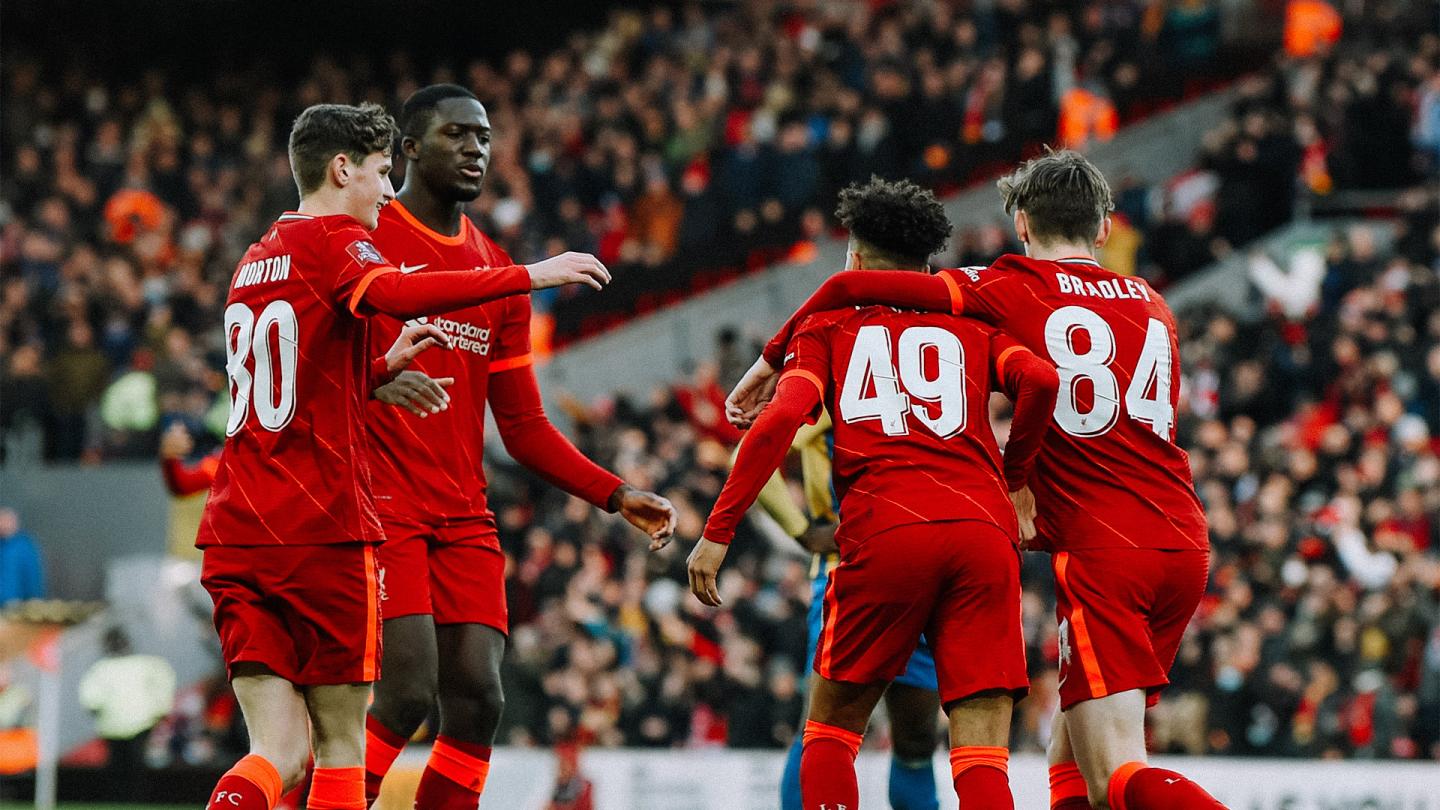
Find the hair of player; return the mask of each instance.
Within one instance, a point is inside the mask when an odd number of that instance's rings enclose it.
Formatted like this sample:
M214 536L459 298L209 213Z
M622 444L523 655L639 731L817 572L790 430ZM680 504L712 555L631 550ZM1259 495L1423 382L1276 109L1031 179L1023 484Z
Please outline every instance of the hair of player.
M467 98L478 102L480 100L470 90L455 84L437 84L427 86L411 94L402 105L400 119L401 132L404 136L418 139L424 134L439 103L450 98Z
M931 191L907 180L888 181L873 175L868 183L851 185L841 191L835 216L858 242L904 265L924 265L932 255L944 249L953 229L944 208Z
M1045 154L1025 162L1018 169L996 182L1008 214L1020 209L1026 213L1031 238L1041 244L1056 241L1090 243L1096 239L1105 216L1114 210L1111 190L1103 174L1085 157L1071 150L1049 150Z
M381 106L373 103L364 103L358 106L338 104L319 104L308 107L296 118L290 134L288 150L293 174L302 196L315 191L323 186L330 161L338 154L344 154L358 164L375 151L390 154L397 132L394 120Z

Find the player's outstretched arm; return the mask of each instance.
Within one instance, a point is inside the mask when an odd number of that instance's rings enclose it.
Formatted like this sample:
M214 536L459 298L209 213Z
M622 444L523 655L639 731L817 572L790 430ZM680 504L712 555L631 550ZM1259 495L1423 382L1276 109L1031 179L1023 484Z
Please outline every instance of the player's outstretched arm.
M692 591L703 604L718 606L721 602L715 583L725 550L733 538L738 521L753 503L767 480L783 461L798 428L821 402L821 392L810 380L797 376L787 376L780 379L775 398L761 415L741 446L732 469L706 525L702 539L690 556L688 563Z
M824 311L860 305L881 305L928 311L957 312L959 286L955 280L944 274L931 275L915 272L850 270L836 274L826 280L787 321L767 345L761 356L775 369L782 368L786 349L797 327L810 315Z
M491 374L488 398L502 442L514 459L552 484L607 511L617 512L650 536L652 550L665 546L674 530L677 515L672 504L661 496L633 488L586 457L551 423L545 413L533 366L526 364Z
M1001 389L1014 404L1010 435L1004 455L1004 473L1020 525L1020 540L1027 543L1035 538L1035 502L1028 486L1036 458L1050 425L1059 389L1058 374L1054 366L1002 333L992 341L992 358L994 377Z
M502 297L527 293L532 290L579 282L600 290L610 279L609 272L599 260L587 254L566 253L529 266L513 265L476 272L468 270L403 274L391 268L367 277L351 295L350 308L353 313L362 314L362 308L401 319L437 314L482 304Z

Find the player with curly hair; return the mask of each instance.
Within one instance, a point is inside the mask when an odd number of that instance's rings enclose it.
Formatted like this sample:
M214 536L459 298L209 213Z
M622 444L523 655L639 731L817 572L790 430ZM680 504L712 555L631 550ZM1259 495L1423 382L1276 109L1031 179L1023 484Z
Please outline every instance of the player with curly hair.
M813 663L815 673L800 765L802 805L806 810L859 806L854 761L872 711L891 683L903 673L923 633L933 649L941 702L949 718L953 783L962 807L1013 808L1007 777L1009 729L1013 702L1028 691L1020 612L1018 521L1007 492L1023 488L1046 430L1059 383L1055 368L1002 333L969 318L867 306L815 313L801 324L786 349L775 397L748 433L702 537L688 559L692 592L707 606L721 603L715 580L737 522L781 461L798 427L825 407L834 418L833 471L841 518L835 537L840 558L823 596L824 626ZM943 247L951 227L934 195L911 183L875 180L842 193L838 215L851 233L847 270L876 269L891 277L928 272L927 257ZM991 386L1005 392L1016 404L1011 436L1002 462L987 415Z

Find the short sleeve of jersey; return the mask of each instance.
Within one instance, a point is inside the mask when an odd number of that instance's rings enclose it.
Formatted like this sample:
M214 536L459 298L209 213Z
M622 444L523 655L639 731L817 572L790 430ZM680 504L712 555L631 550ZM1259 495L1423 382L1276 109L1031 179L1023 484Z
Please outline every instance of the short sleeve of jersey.
M531 297L527 295L513 295L502 299L500 308L501 315L493 342L489 370L493 373L533 365L533 358L531 340L531 330L533 310ZM515 263L504 250L482 235L482 241L489 266L501 268Z
M324 278L330 289L319 291L336 305L353 314L357 314L366 289L375 278L385 273L398 271L382 255L371 239L371 234L357 223L352 221L335 229L326 231L318 250L319 265L325 272Z
M821 415L831 373L830 348L830 336L835 327L833 315L826 313L818 313L805 319L795 333L787 347L781 378L794 377L803 379L816 387L821 402L808 417L812 423Z
M504 300L503 313L500 323L496 327L496 332L489 369L493 373L533 365L533 358L530 336L532 313L531 298L527 295L515 295Z

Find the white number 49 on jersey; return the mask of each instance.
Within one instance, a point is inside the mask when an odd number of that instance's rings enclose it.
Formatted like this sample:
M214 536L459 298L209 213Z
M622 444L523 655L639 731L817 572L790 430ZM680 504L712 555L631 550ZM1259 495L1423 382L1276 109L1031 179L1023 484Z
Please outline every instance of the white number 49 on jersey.
M839 416L846 424L878 419L884 434L891 436L907 435L909 431L907 416L914 418L942 439L957 435L965 429L967 420L964 349L958 337L943 328L931 326L910 326L901 333L893 356L898 359L898 371L892 359L892 344L889 328L879 325L866 325L858 330L838 404ZM934 378L926 376L923 359L925 352L933 347L938 357L938 372ZM912 407L912 397L928 403L939 403L938 411ZM873 383L874 394L867 396Z

